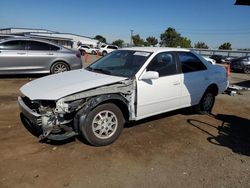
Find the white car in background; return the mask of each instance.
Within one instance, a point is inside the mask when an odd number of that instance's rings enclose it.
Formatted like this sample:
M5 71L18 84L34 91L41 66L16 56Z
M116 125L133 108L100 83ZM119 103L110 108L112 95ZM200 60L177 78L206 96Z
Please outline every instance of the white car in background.
M202 56L202 57L210 63L212 64L216 64L216 60L213 59L208 57Z
M80 45L78 48L78 49L81 53L83 55L86 53L94 55L98 54L97 53L97 49L93 48L92 48L88 45Z
M99 50L99 54L103 56L107 55L109 53L114 51L118 49L118 46L114 45L107 45L105 44L101 46Z
M101 146L110 144L118 138L124 126L125 122L135 121L166 112L187 107L194 106L197 111L203 114L211 112L217 95L223 92L228 87L228 82L225 68L218 65L213 65L208 62L198 55L188 50L176 48L147 48L128 48L115 51L105 57L98 60L84 69L58 74L37 79L28 83L21 88L22 95L18 99L21 112L21 119L26 128L32 132L41 139L62 140L77 135L81 136L90 144L96 146Z

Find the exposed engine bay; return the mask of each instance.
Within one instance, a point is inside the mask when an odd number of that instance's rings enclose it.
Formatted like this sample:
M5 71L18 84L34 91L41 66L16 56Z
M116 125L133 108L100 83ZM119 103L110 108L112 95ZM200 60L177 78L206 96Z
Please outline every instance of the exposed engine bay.
M69 138L73 136L78 135L79 131L78 124L79 123L78 118L81 116L85 116L85 112L90 110L99 104L106 100L111 100L115 98L124 102L127 106L129 110L129 119L133 120L135 116L135 80L126 80L121 82L85 91L70 95L62 98L57 101L37 100L32 101L26 96L22 97L23 102L32 112L36 114L36 122L32 122L29 120L33 118L26 119L26 123L30 123L30 124L38 129L40 134L39 137L41 139L48 138L52 140L63 140ZM20 105L21 109L26 107ZM80 114L76 115L81 111Z

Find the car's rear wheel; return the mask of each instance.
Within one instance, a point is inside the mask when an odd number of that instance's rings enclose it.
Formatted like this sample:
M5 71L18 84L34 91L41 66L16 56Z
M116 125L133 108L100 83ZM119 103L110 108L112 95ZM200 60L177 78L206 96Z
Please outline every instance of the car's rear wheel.
M243 71L245 72L243 73L250 74L250 66L248 65L247 67L246 65Z
M84 56L86 53L86 51L84 50L82 50L80 51L82 56Z
M203 114L207 114L211 113L212 109L214 105L215 99L215 95L212 89L208 89L204 94L199 103L195 108L198 113Z
M98 106L94 109L88 113L84 123L80 127L81 134L88 143L95 146L102 146L110 144L114 142L119 136L122 131L124 124L124 117L119 107L118 107L114 104L110 103L106 103L99 106Z
M93 55L96 55L96 52L94 50L90 53Z
M66 63L62 62L57 62L53 64L51 68L51 74L55 74L63 72L69 71L69 67Z

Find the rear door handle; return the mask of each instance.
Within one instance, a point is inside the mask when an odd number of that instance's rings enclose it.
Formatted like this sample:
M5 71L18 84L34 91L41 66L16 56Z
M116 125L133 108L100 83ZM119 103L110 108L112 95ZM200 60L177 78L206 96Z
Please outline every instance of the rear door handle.
M173 85L180 85L180 82L174 82Z
M27 53L23 52L20 52L16 54L22 55L25 55Z

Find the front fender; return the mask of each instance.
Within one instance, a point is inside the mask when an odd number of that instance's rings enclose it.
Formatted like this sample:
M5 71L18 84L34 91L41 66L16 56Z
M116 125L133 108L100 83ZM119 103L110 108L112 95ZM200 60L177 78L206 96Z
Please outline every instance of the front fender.
M79 132L80 128L79 130L80 125L83 125L88 114L91 111L95 108L102 103L104 103L107 101L113 100L117 100L125 104L127 107L127 109L129 105L129 101L128 101L122 96L118 94L104 94L106 95L102 95L96 96L88 100L84 106L83 106L81 110L78 111L74 118L74 130L75 132Z

